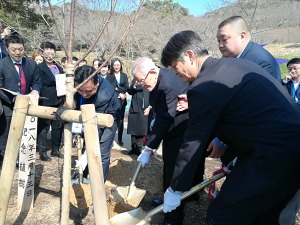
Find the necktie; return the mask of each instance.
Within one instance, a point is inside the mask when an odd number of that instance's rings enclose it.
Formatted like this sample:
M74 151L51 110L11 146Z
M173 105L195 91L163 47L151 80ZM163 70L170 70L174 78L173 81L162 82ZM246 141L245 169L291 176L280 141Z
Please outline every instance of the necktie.
M21 64L17 64L16 62L17 67L18 65L19 71L19 78L20 80L19 84L20 90L20 94L25 94L26 92L26 81L24 71L22 70L22 66Z

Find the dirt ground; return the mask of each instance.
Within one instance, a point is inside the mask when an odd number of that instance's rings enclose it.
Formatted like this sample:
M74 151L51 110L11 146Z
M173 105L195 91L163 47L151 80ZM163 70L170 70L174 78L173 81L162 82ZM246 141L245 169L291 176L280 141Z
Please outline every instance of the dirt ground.
M6 218L6 225L51 225L59 224L60 220L62 193L62 179L63 159L53 158L51 162L44 162L37 159L36 164L35 195L34 206L29 212L20 214L17 209L17 185L18 175L16 170ZM114 199L116 188L118 186L128 186L137 166L136 156L128 155L128 142L126 148L112 150L111 163L109 175L106 185L107 203L110 217L133 209L133 207L119 202ZM162 186L162 160L160 155L152 158L150 163L146 167L141 169L140 173L136 181L136 186L147 191L140 205L144 211L148 212L155 207L151 201L156 198L163 199ZM184 222L185 225L204 225L206 212L209 202L207 196L207 189L201 193L201 198L197 201L187 203L185 210L186 216ZM70 207L69 224L82 225L90 225L94 224L94 217L93 206L85 208L80 208L70 203ZM207 159L205 177L210 177L215 170L219 169L221 163L217 160ZM159 212L156 216L152 217L151 224L156 225L163 221L163 214ZM74 148L74 156L72 156L72 163L76 158L76 152ZM217 181L217 186L220 187L223 180ZM85 199L90 199L87 193Z

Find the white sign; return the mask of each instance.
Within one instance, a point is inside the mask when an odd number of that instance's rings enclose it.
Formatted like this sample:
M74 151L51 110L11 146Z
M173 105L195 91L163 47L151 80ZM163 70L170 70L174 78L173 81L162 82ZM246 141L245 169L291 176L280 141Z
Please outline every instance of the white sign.
M55 75L56 84L56 88L57 94L58 97L66 95L66 74L59 74Z
M72 131L71 132L75 134L82 134L83 125L80 123L72 123Z
M33 207L34 192L35 172L36 145L37 133L37 117L30 116L26 116L21 143L19 151L19 168L18 191L18 206L21 211L29 211L29 209ZM30 100L31 104L38 105L38 96L30 95Z

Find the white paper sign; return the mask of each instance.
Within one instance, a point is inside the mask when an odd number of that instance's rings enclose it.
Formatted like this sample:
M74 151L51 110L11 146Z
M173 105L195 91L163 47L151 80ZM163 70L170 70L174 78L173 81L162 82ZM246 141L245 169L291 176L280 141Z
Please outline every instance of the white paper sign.
M58 97L66 95L66 74L59 74L55 75L56 84L56 88L57 94Z
M82 134L83 125L80 123L72 123L72 133L77 134Z
M36 143L37 131L37 122L38 118L33 116L26 116L21 143L19 151L19 168L18 191L18 206L21 211L29 211L29 209L33 207L34 192L35 174ZM30 95L31 104L38 105L38 96Z

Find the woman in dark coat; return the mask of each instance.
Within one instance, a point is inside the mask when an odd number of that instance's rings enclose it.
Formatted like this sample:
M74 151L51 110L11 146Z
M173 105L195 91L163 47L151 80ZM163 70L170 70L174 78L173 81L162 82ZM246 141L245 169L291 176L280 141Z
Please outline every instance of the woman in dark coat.
M118 97L120 104L120 121L118 125L118 145L123 146L122 136L123 132L124 124L123 125L124 120L125 110L126 104L127 106L126 92L129 87L128 79L127 74L123 73L122 63L121 62L118 58L115 58L111 60L111 64L110 73L106 78L112 85L114 87Z
M146 90L139 84L134 80L133 80L130 85L129 89L127 91L132 97L128 115L128 122L127 133L131 135L131 150L128 154L135 154L139 155L142 149L143 145L143 138L148 132L148 120L149 114L152 108L149 102L149 92Z

